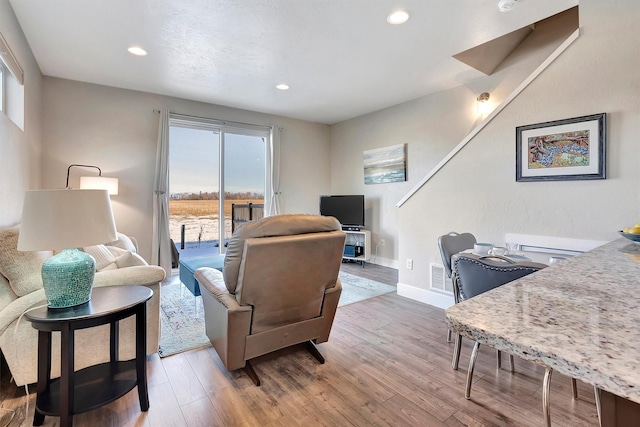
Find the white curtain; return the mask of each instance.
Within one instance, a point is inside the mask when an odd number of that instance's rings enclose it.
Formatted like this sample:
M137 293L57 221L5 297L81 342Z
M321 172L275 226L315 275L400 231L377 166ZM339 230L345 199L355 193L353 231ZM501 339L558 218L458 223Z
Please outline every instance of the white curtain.
M169 188L169 110L163 109L160 113L155 174L153 201L153 230L152 253L152 263L161 266L165 271L167 275L171 275L171 254L169 226L169 196L168 192Z
M269 205L265 211L267 216L276 215L281 213L280 206L280 198L281 194L279 186L280 160L280 138L282 129L274 125L271 129L268 154L269 175L267 178L268 186L267 190L269 195L266 201Z

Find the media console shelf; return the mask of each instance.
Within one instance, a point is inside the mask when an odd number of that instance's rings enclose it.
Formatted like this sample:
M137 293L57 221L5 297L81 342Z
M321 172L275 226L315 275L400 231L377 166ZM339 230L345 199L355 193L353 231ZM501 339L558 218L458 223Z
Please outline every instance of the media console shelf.
M365 263L371 258L371 232L368 230L352 231L342 230L346 233L345 248L343 256L343 260L353 260L362 263L363 268Z

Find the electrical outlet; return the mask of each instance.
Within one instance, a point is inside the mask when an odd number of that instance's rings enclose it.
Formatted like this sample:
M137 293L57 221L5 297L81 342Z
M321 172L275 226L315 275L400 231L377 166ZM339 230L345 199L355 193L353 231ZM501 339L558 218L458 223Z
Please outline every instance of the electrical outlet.
M413 259L407 258L406 263L406 267L408 270L412 270L413 268Z

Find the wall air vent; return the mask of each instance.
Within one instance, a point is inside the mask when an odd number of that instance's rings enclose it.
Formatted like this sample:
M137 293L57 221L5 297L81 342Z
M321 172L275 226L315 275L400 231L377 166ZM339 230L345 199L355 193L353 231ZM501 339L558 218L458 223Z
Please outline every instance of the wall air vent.
M430 263L430 279L431 277L430 288L440 292L453 293L453 290L451 281L446 275L445 271L444 266L440 264Z

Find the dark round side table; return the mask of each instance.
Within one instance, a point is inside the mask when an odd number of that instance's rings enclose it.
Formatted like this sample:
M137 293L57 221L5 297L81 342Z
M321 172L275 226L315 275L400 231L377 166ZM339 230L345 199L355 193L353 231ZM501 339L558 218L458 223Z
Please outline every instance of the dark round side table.
M112 286L94 288L89 302L77 306L60 309L52 309L41 307L28 312L24 315L38 331L38 375L36 403L33 426L43 425L45 415L60 416L60 426L71 426L73 415L97 408L113 401L127 393L137 385L141 411L147 411L149 407L146 372L146 302L153 296L153 291L143 286ZM98 326L110 323L110 361L74 371L74 334L75 330ZM132 315L136 315L136 356L134 360L118 361L118 350L119 336L118 322ZM51 380L51 336L54 331L61 332L61 377Z

